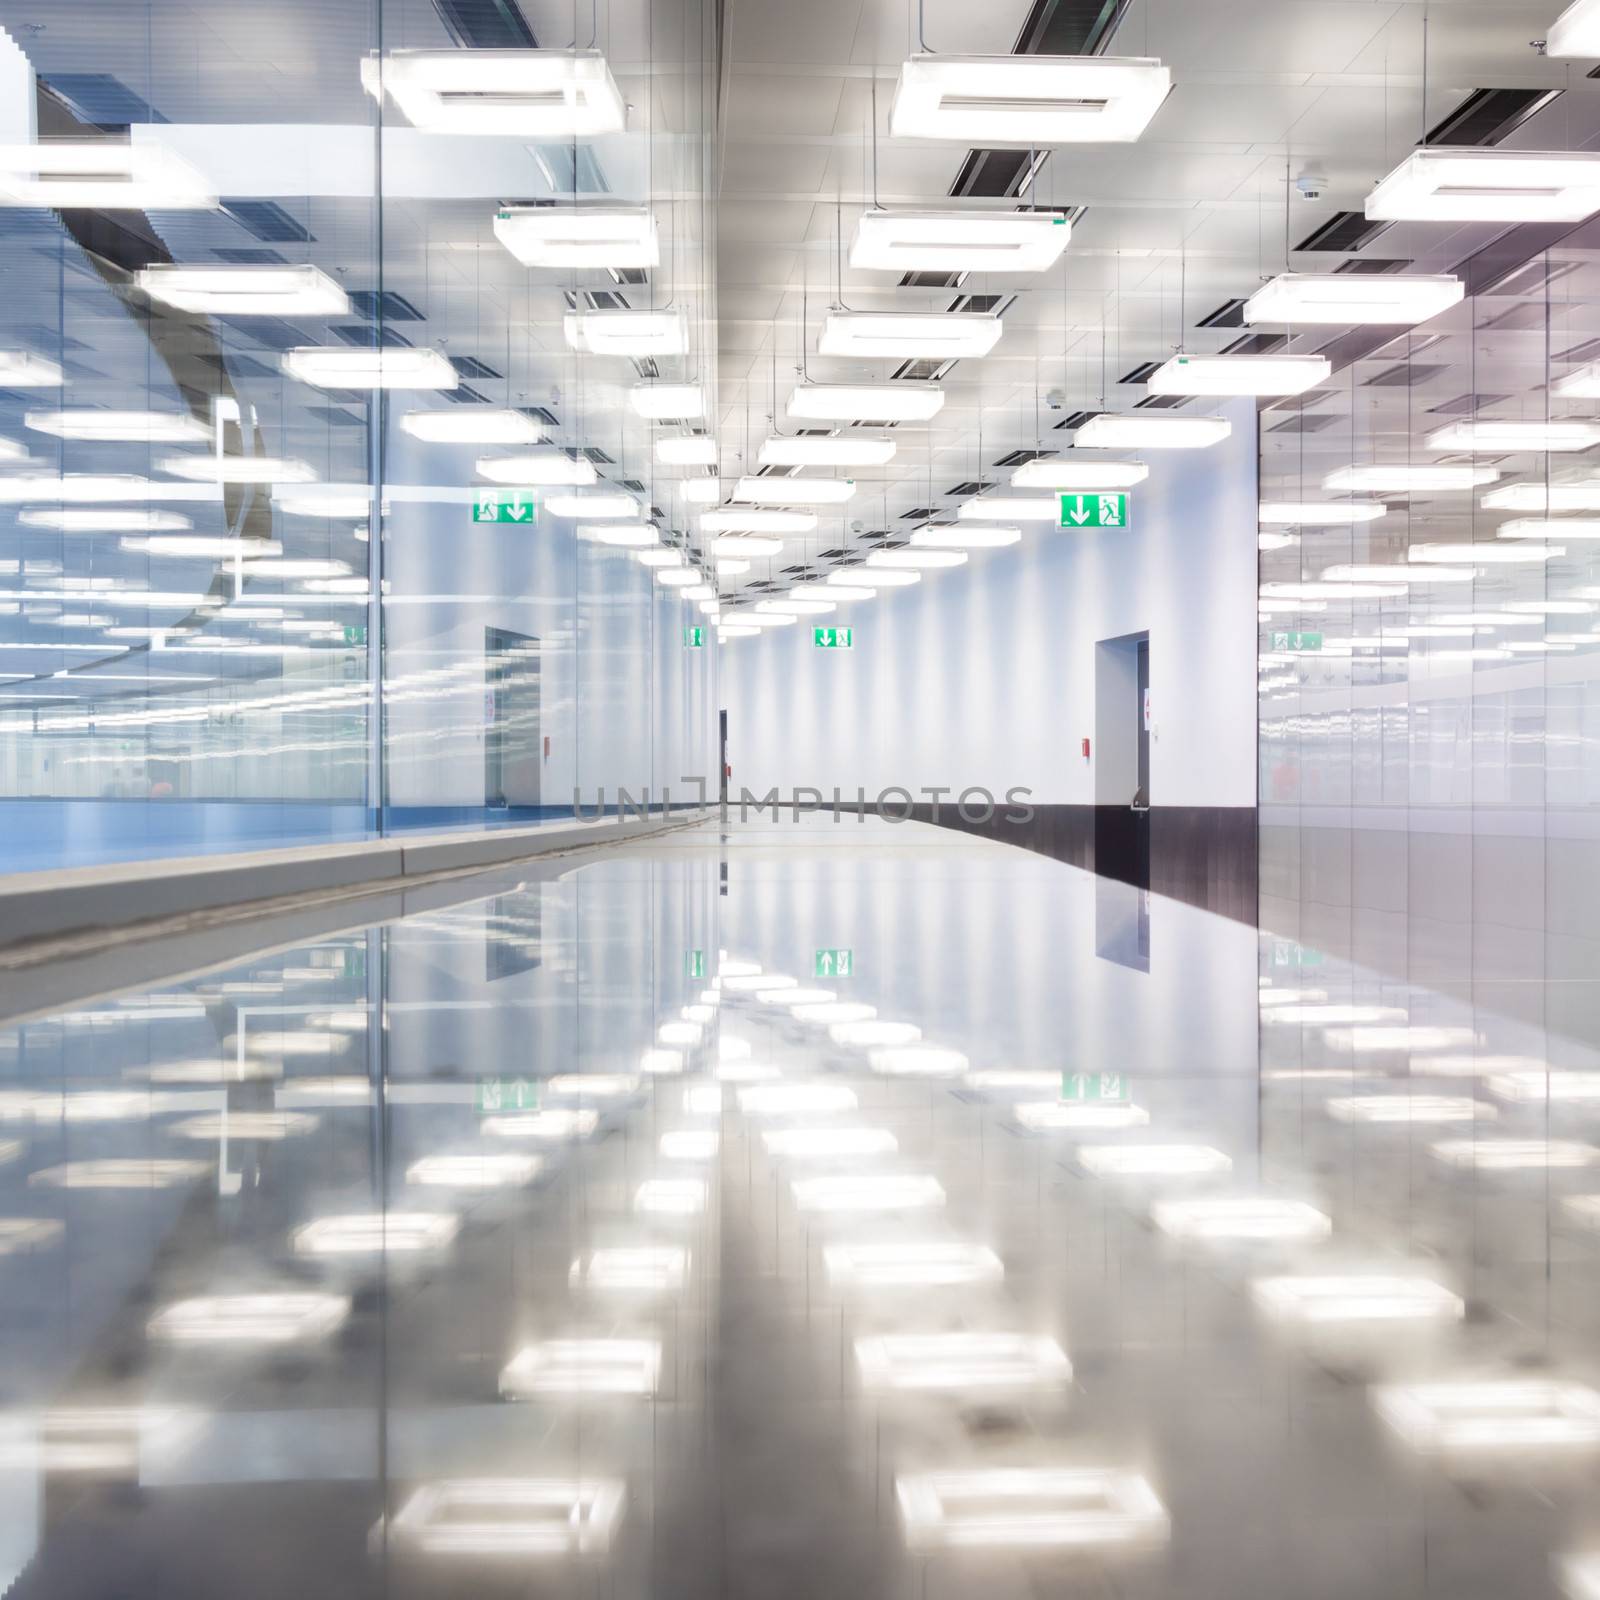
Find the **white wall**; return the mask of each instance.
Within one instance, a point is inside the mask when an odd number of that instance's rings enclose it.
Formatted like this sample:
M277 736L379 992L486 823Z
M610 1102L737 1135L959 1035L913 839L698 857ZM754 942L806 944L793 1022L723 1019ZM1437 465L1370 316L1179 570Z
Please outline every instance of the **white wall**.
M966 567L925 576L920 584L840 608L834 619L855 626L854 650L817 650L804 623L726 645L722 666L734 791L811 786L873 796L889 786L1005 789L1026 786L1038 802L1094 804L1094 762L1081 759L1080 740L1095 733L1095 642L1148 630L1152 705L1151 792L1159 806L1254 806L1256 797L1256 436L1254 403L1242 400L1218 409L1235 424L1230 439L1204 452L1149 452L1150 477L1133 491L1128 530L1070 532L1032 523L1018 547L974 554Z

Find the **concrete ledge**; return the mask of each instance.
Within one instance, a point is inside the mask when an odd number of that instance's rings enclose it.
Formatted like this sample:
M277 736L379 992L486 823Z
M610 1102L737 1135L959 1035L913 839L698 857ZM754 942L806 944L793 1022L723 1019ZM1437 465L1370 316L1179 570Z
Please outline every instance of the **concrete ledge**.
M38 941L114 930L303 894L324 895L626 841L699 821L707 813L696 811L660 819L610 818L542 826L286 848L254 852L110 864L57 871L0 876L0 950Z

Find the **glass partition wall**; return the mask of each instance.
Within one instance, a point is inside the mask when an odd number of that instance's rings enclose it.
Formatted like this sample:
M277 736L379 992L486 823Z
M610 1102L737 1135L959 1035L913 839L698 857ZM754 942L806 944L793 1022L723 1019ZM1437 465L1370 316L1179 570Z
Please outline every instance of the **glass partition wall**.
M1556 240L1519 228L1456 269L1468 286L1460 305L1413 330L1338 340L1332 385L1261 414L1260 784L1262 915L1266 926L1391 974L1458 991L1586 1038L1597 1033L1581 989L1530 981L1591 969L1600 925L1584 897L1600 847L1593 819L1600 783L1595 741L1600 703L1600 413L1594 363L1600 356L1600 228L1589 224Z
M338 0L310 11L223 0L203 17L166 0L0 1L0 560L0 871L295 841L347 839L414 826L533 822L630 803L683 804L715 776L714 598L686 535L684 481L711 468L657 462L657 443L697 431L715 403L707 186L714 113L710 0L638 0L597 10L416 0Z

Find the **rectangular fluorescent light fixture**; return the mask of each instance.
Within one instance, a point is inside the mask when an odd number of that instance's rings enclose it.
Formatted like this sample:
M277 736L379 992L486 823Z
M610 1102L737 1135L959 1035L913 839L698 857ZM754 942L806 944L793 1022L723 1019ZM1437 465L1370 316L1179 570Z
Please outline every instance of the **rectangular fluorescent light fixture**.
M701 514L698 519L700 529L707 533L749 533L788 536L800 535L812 532L819 526L816 513L766 509L726 508Z
M598 1113L590 1108L554 1107L536 1111L487 1117L481 1123L481 1131L490 1137L527 1138L550 1142L567 1142L589 1138L598 1127Z
M1546 32L1545 53L1550 58L1600 57L1600 0L1574 0L1560 14Z
M864 1389L879 1392L956 1392L964 1397L1064 1385L1072 1379L1072 1365L1056 1339L1011 1333L960 1332L932 1334L893 1334L856 1339L854 1349Z
M902 67L889 119L891 137L936 140L980 147L1132 142L1139 138L1171 90L1171 72L1157 59L1082 55L963 56L923 53L910 57Z
M913 1288L959 1287L1001 1282L1005 1272L999 1256L989 1247L957 1241L908 1241L827 1244L822 1256L830 1280L836 1287L859 1290Z
M1060 512L1060 500L1052 496L1030 497L994 495L964 500L958 509L957 516L960 521L985 520L1007 523L1030 521L1058 522Z
M881 1076L943 1078L962 1076L968 1071L969 1061L965 1054L949 1047L918 1043L889 1045L870 1050L868 1060L872 1070Z
M461 1220L453 1213L410 1211L382 1211L333 1215L317 1219L294 1230L291 1240L295 1254L310 1256L328 1256L421 1253L445 1248L456 1236Z
M965 564L968 558L964 550L902 549L873 551L867 558L867 567L873 570L872 577L875 582L878 570L906 569L930 569L950 567Z
M678 1246L635 1246L594 1248L587 1257L574 1260L568 1280L595 1292L614 1293L668 1293L680 1289L686 1281L690 1252Z
M658 439L655 444L655 455L658 462L669 465L700 465L713 466L717 465L718 449L716 440L709 437L690 436L686 437Z
M80 410L30 411L25 414L24 425L27 429L64 439L109 442L180 443L207 443L213 438L212 430L207 423L185 412Z
M1169 359L1151 375L1146 384L1151 394L1210 396L1297 396L1327 380L1331 373L1331 360L1321 355L1235 354L1196 355L1180 354Z
M401 417L399 425L403 432L416 439L431 443L483 445L536 444L543 435L542 425L522 412L507 408L479 408L471 406L443 411L410 411Z
M1386 515L1388 508L1381 503L1351 501L1347 502L1262 502L1258 508L1259 524L1273 526L1347 526L1373 521Z
M1376 464L1343 466L1322 478L1322 488L1331 492L1358 492L1403 494L1460 491L1495 482L1500 475L1499 469L1461 464Z
M853 480L775 476L746 476L739 479L732 495L734 500L770 505L791 506L841 504L854 496L857 487Z
M348 1296L313 1292L284 1292L200 1297L179 1301L158 1312L146 1325L149 1337L162 1342L188 1344L259 1344L274 1345L313 1341L328 1337L345 1322L351 1305Z
M552 1479L510 1478L448 1480L420 1487L390 1521L386 1532L398 1547L432 1556L511 1557L522 1558L598 1554L609 1548L621 1520L626 1494L622 1479Z
M1018 1103L1014 1109L1014 1117L1023 1128L1036 1132L1121 1129L1148 1125L1150 1114L1143 1108L1133 1104L1046 1101Z
M1022 532L1021 527L996 524L956 526L927 525L913 532L908 544L915 549L966 549L1006 547L1021 542Z
M638 1338L567 1338L547 1340L524 1346L501 1371L499 1383L501 1396L512 1400L568 1394L649 1396L656 1394L661 1370L661 1348L658 1340Z
M1520 1103L1582 1103L1600 1101L1600 1072L1584 1071L1524 1069L1510 1072L1497 1072L1487 1078L1487 1087L1491 1093L1504 1100Z
M157 463L158 470L186 480L205 483L309 483L316 479L316 471L309 463L299 460L266 456L197 454L192 456L164 458Z
M688 346L684 316L680 310L609 309L565 313L563 320L564 337L569 348L594 354L636 358L682 355Z
M368 55L360 63L361 86L376 99L388 93L413 127L434 133L507 136L555 140L592 137L624 131L627 111L603 54L597 50L521 49L417 49Z
M1152 1218L1160 1230L1175 1238L1206 1241L1306 1241L1327 1237L1332 1231L1331 1219L1305 1202L1261 1196L1231 1196L1160 1201L1152 1207Z
M1102 414L1092 418L1075 432L1073 448L1132 449L1179 449L1206 448L1221 442L1231 434L1231 424L1226 418L1129 413L1120 415Z
M1503 485L1480 497L1482 508L1546 514L1577 511L1600 511L1600 477L1575 482L1565 483L1523 482Z
M366 484L331 484L277 485L272 492L272 503L285 515L347 519L366 519L370 511L372 499L372 489Z
M1593 153L1433 146L1414 150L1366 196L1365 216L1372 221L1549 222L1582 221L1600 209L1600 157Z
M1092 1175L1103 1177L1187 1177L1229 1172L1232 1167L1231 1159L1223 1152L1207 1146L1180 1144L1081 1145L1076 1152L1079 1163Z
M1600 1394L1583 1384L1544 1379L1515 1379L1485 1382L1463 1381L1378 1386L1371 1391L1373 1403L1381 1418L1415 1450L1429 1454L1468 1452L1592 1448L1600 1444Z
M697 383L646 383L634 384L629 395L630 405L637 415L652 420L685 419L699 418L705 415L706 399L703 388Z
M564 517L600 521L637 519L641 514L640 503L630 494L602 490L584 494L554 493L546 497L543 508L551 514Z
M516 260L531 268L557 269L644 269L658 266L660 253L656 220L649 207L586 206L508 206L496 211L493 223L494 234Z
M1432 450L1504 452L1531 451L1552 453L1589 450L1600 441L1600 425L1582 421L1507 421L1477 419L1458 421L1442 427L1427 435L1425 447Z
M174 1188L196 1180L211 1170L210 1162L196 1160L151 1158L107 1158L75 1161L37 1170L28 1176L28 1185L38 1187L96 1190L134 1190Z
M311 265L276 264L260 266L194 266L160 265L139 269L135 274L135 286L158 303L189 314L227 316L340 316L349 312L348 296L338 283L319 268Z
M168 149L151 142L134 143L99 137L0 146L0 206L36 208L150 211L216 209L220 202L197 170Z
M283 353L282 368L291 376L316 388L357 390L408 389L450 390L459 386L460 376L444 354L427 348L395 348L361 349L322 347L299 347Z
M989 313L838 312L827 315L817 349L821 355L857 360L876 359L907 359L950 360L981 357L989 353L999 340L1003 329L1000 318Z
M420 1186L481 1190L525 1186L537 1176L542 1164L538 1156L518 1154L471 1154L424 1156L406 1169L406 1182Z
M601 524L579 524L576 537L584 541L625 548L649 548L659 544L659 534L653 525L648 523L605 523Z
M1348 1123L1387 1124L1432 1124L1466 1122L1495 1116L1494 1108L1469 1096L1413 1094L1389 1094L1381 1095L1331 1097L1325 1104L1326 1113L1336 1120Z
M1070 240L1071 224L1066 215L1028 211L913 212L868 210L860 216L850 254L852 268L904 272L1041 272L1058 260Z
M479 458L474 466L478 475L496 483L534 487L553 486L587 487L598 481L594 465L586 456L572 456L560 447L545 447L515 455Z
M841 1213L894 1212L942 1206L945 1202L945 1191L934 1175L922 1173L857 1174L800 1178L791 1181L791 1192L797 1209L803 1212L837 1214Z
M633 1210L645 1214L680 1216L698 1215L706 1208L707 1184L699 1179L650 1179L640 1184L634 1193Z
M761 1136L768 1154L779 1158L805 1160L852 1159L896 1153L899 1143L890 1129L875 1127L830 1127L822 1126L765 1130Z
M1600 1157L1600 1148L1579 1141L1500 1138L1442 1140L1429 1145L1429 1153L1444 1164L1465 1170L1494 1171L1572 1169L1594 1164Z
M1143 1476L1107 1470L999 1468L909 1475L896 1478L896 1494L909 1547L919 1550L1093 1548L1114 1548L1166 1542L1170 1526L1166 1511Z
M760 466L866 466L886 464L896 454L896 445L892 440L850 436L836 437L774 436L768 438L759 449Z
M1430 543L1410 546L1406 552L1411 563L1453 563L1479 565L1509 565L1542 563L1565 554L1563 547L1520 540L1503 543L1485 541L1466 543Z
M24 351L0 350L0 385L10 388L59 387L64 383L63 369L57 363Z
M1252 1296L1259 1309L1277 1321L1302 1326L1361 1323L1449 1323L1462 1320L1465 1308L1462 1299L1428 1277L1380 1271L1262 1278L1252 1283Z
M658 1152L663 1159L702 1162L716 1158L719 1146L719 1135L716 1130L700 1129L673 1130L662 1134L658 1143Z
M787 414L791 420L880 423L929 420L941 410L945 402L944 390L934 383L919 380L881 384L838 384L802 383L795 386L788 399Z
M1465 294L1462 280L1451 275L1381 275L1288 272L1273 278L1246 301L1242 315L1245 324L1314 325L1413 325L1429 319L1460 302Z
M1551 387L1551 392L1557 397L1571 399L1600 397L1600 362L1592 362L1576 369L1555 382Z
M1073 492L1126 489L1147 480L1149 467L1141 462L1103 462L1060 460L1036 460L1022 465L1013 472L1010 482L1015 489L1045 489Z
M824 1083L786 1083L753 1085L738 1091L740 1108L747 1116L783 1116L829 1114L855 1110L858 1103L855 1091L842 1084Z

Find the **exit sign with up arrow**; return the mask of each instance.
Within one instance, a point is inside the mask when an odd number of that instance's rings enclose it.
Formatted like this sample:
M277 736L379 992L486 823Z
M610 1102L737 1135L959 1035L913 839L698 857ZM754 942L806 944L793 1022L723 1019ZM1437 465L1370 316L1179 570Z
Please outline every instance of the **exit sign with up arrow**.
M1064 528L1124 528L1128 526L1129 496L1123 492L1064 494L1060 495L1060 526Z
M510 523L531 524L537 521L537 503L535 491L525 488L508 489L479 489L474 491L471 519L474 523Z

